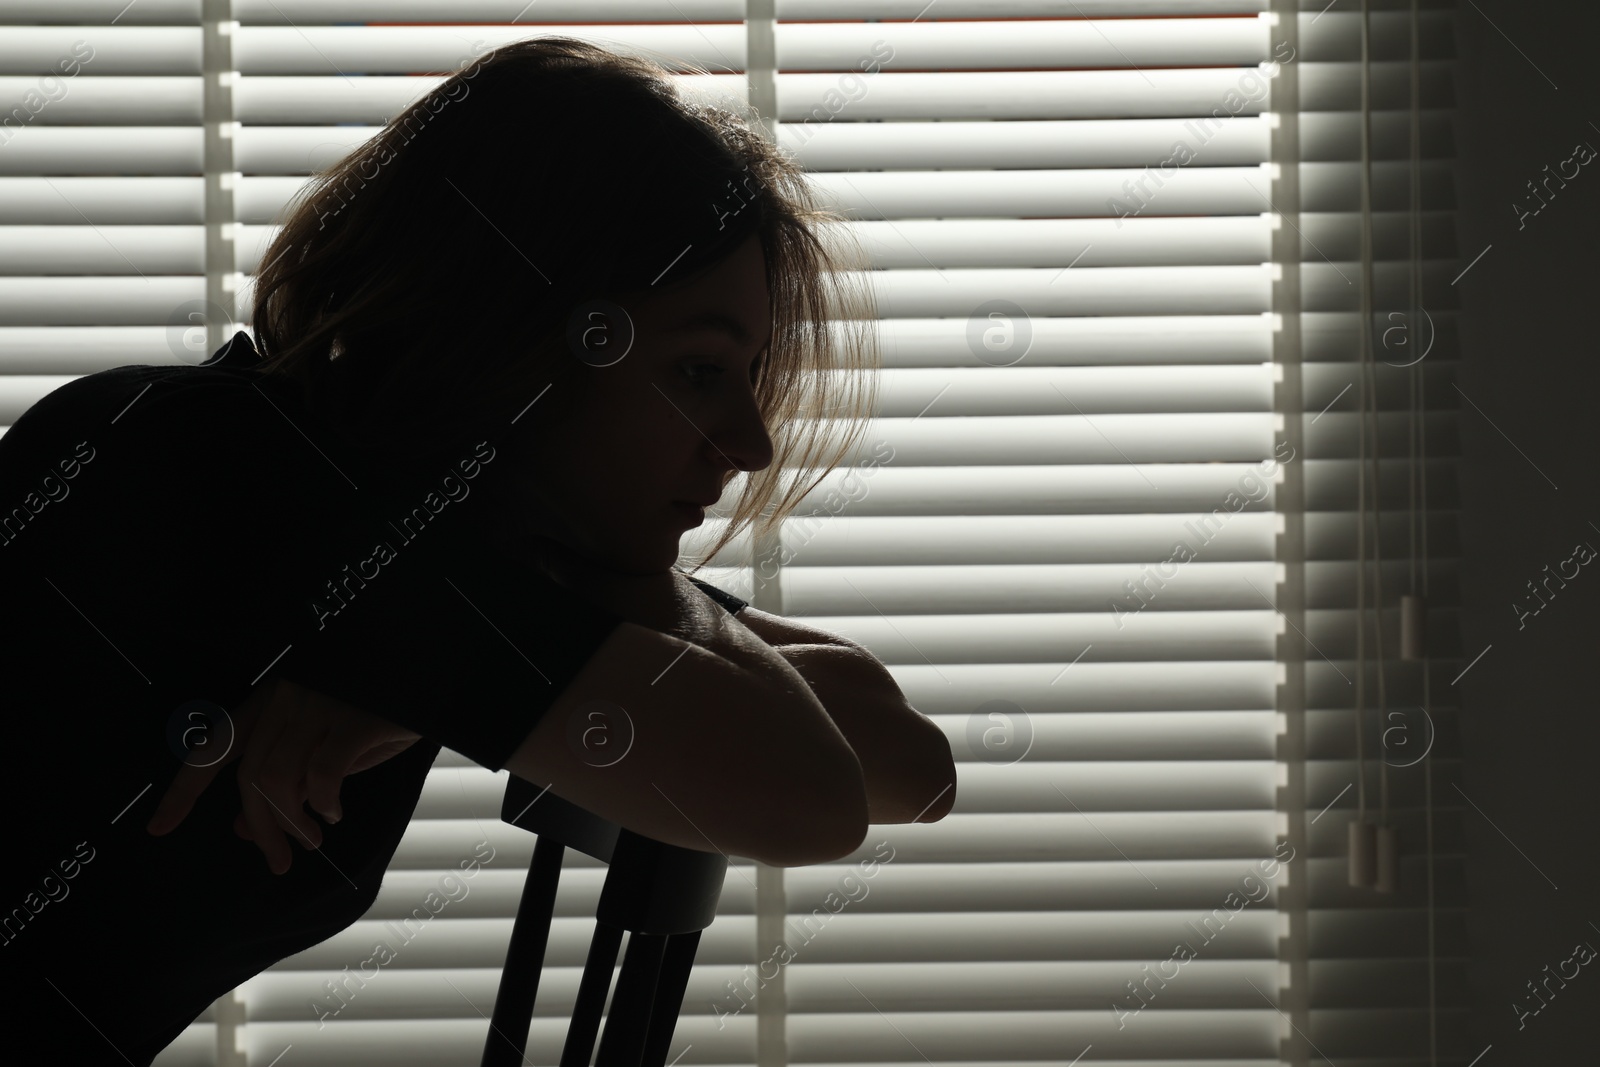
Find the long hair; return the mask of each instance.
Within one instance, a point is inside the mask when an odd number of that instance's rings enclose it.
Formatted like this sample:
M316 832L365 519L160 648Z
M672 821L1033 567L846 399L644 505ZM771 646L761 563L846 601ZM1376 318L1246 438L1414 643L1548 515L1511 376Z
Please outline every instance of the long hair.
M877 400L876 312L859 244L844 234L844 216L819 206L801 168L732 111L681 99L667 67L567 37L549 36L505 44L456 72L300 191L256 275L252 325L265 373L298 382L314 416L398 462L435 463L488 425L502 426L546 386L567 382L580 368L568 341L572 311L591 299L660 290L693 279L757 233L765 256L774 335L756 386L756 399L775 450L772 464L749 477L720 537L694 566L702 566L747 527L757 539L768 534L857 447Z

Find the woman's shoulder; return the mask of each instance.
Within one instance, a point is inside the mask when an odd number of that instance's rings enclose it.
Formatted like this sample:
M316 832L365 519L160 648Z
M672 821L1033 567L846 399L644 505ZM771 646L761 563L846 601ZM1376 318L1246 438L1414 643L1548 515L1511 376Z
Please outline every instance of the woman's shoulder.
M487 441L446 469L421 469L365 446L314 416L296 383L260 372L256 349L242 331L201 365L128 365L86 375L58 387L27 409L0 441L0 509L19 502L64 536L106 537L109 530L127 547L222 535L225 544L273 545L276 552L318 552L318 546L390 536L413 538L422 526L438 530L424 540L445 551L444 532L477 521L486 503L459 504L476 487L472 479L496 454Z
M389 483L380 469L339 435L315 424L295 384L259 372L253 348L242 332L199 365L126 365L88 374L60 385L24 410L0 438L0 497L10 504L17 498L38 514L44 501L77 497L69 509L81 523L101 525L113 514L144 523L179 509L198 520L252 517L258 522L286 515L327 516L373 503Z
M7 457L66 438L126 439L170 427L173 422L208 421L228 427L243 418L247 424L273 411L268 401L294 402L293 390L267 378L254 368L259 359L242 331L202 364L133 364L114 367L68 380L40 397L20 412L0 438L0 466ZM242 402L252 398L260 407L254 411ZM160 418L144 417L158 407Z
M178 465L199 473L211 466L206 442L247 442L272 418L281 419L267 393L252 388L251 374L234 368L139 364L115 367L72 379L45 393L13 418L0 437L0 509L21 503L37 513L41 506L32 498L51 499L94 482L103 482L97 496L108 498L103 478L82 476L95 470L116 470L115 480L137 483L145 472L157 477L160 468ZM293 397L278 395L279 406L293 405Z

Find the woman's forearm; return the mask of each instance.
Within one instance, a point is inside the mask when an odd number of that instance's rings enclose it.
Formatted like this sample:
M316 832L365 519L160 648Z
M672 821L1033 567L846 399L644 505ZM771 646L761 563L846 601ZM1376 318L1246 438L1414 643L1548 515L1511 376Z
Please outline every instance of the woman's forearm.
M884 665L863 648L837 644L805 644L772 646L804 679L857 754L867 792L869 824L936 822L950 812L955 799L956 775L949 743L940 729L909 704Z

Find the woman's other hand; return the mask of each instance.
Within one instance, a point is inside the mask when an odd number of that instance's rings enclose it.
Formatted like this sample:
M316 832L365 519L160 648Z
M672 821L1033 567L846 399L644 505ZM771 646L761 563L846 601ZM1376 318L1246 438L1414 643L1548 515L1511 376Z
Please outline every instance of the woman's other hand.
M910 704L885 665L865 649L850 643L786 644L774 648L802 677L857 755L867 790L869 824L886 824L941 821L952 809L956 798L957 773L948 739L940 728Z
M222 768L237 759L242 810L235 822L235 833L258 844L274 874L289 870L292 856L284 831L294 834L308 849L321 847L321 829L305 810L307 802L331 824L340 819L339 792L344 778L390 759L415 743L420 735L342 701L273 676L259 684L232 715L233 735L226 756L206 763L204 743L194 749L169 786L146 830L161 837L180 825Z

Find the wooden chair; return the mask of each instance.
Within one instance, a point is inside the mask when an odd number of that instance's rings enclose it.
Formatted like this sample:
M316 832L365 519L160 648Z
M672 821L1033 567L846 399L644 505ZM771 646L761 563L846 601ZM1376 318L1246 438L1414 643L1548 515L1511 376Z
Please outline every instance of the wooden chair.
M501 819L538 835L510 940L482 1061L483 1067L521 1067L549 934L564 851L570 847L609 865L597 909L596 923L559 1067L588 1067L624 931L628 933L628 946L595 1061L596 1067L663 1067L702 932L714 918L728 863L727 856L669 845L628 831L513 775L509 780L502 806Z

